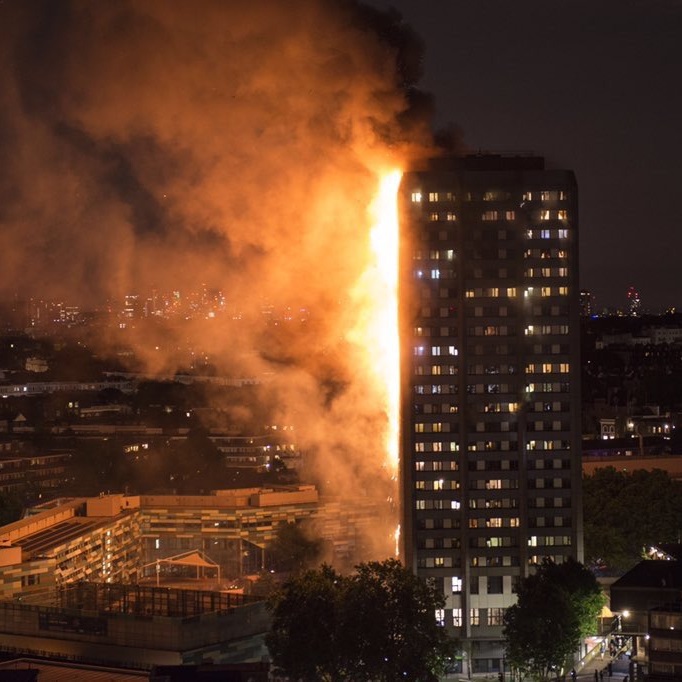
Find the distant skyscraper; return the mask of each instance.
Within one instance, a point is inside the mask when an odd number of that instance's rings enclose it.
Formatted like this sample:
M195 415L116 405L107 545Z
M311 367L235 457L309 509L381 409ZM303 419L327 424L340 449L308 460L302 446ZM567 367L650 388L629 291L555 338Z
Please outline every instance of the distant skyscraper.
M584 317L590 317L593 312L594 300L592 295L590 291L586 290L581 290L579 294L580 310L580 314Z
M425 168L406 173L401 188L403 278L401 288L403 339L403 413L402 422L403 550L406 563L420 575L435 580L447 596L446 608L435 616L463 640L471 672L498 672L503 666L502 622L505 610L515 602L514 583L547 555L559 563L570 556L582 560L577 188L572 171L545 169L542 157L476 156L430 161Z
M635 287L630 287L627 292L627 309L628 315L633 317L637 317L641 315L641 301L639 293Z

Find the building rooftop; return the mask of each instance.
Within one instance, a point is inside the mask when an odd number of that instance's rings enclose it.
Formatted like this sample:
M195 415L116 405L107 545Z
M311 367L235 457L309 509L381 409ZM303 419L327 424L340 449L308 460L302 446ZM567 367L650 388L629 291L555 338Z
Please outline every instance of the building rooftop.
M634 587L644 589L667 588L665 589L682 588L682 562L667 560L643 560L624 575L613 583L611 590L622 588L630 588Z
M94 682L138 682L142 679L149 679L149 673L142 671L135 671L107 667L80 665L26 658L22 658L0 663L0 675L4 675L1 679L24 680L31 680L36 679L40 682L54 682L66 680L73 682L81 681Z

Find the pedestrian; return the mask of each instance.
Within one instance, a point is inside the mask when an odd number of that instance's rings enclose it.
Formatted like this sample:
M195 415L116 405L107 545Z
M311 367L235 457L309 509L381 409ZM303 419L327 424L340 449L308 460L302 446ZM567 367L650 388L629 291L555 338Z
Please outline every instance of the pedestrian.
M607 665L607 670L609 678L612 676L612 663L610 660Z
M571 676L572 680L576 681L577 674L574 668L571 671Z
M604 675L604 671L603 669L599 671L599 682L603 682Z
M594 674L595 682L599 682L599 675L597 670L595 668Z

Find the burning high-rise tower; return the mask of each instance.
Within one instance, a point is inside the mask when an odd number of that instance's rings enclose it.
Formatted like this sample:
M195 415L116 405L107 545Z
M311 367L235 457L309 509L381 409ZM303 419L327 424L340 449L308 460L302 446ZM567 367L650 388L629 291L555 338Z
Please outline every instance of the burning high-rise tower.
M438 159L405 174L401 187L403 276L401 287L403 339L402 470L403 509L402 532L405 562L421 576L435 580L446 594L446 609L435 615L463 641L471 672L501 671L503 664L502 624L505 609L515 602L514 583L545 556L560 562L569 557L582 558L581 507L577 186L570 170L546 170L543 158L534 157L475 156L456 159Z

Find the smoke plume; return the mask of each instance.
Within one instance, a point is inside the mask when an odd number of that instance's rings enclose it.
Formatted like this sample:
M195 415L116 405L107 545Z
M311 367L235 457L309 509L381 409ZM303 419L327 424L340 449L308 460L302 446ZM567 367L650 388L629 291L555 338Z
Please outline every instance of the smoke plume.
M361 303L350 296L369 260L369 207L380 173L430 146L431 101L413 88L420 75L421 44L397 14L377 11L352 0L192 0L83 0L43 1L5 0L0 6L0 295L62 299L87 307L119 304L128 293L146 297L151 292L221 291L230 314L137 339L136 353L155 371L172 369L177 362L172 350L196 343L222 371L251 375L271 374L271 396L283 420L295 423L319 481L334 491L366 491L382 467L382 398L364 370L364 348L346 340ZM260 311L266 305L307 320L271 338Z

